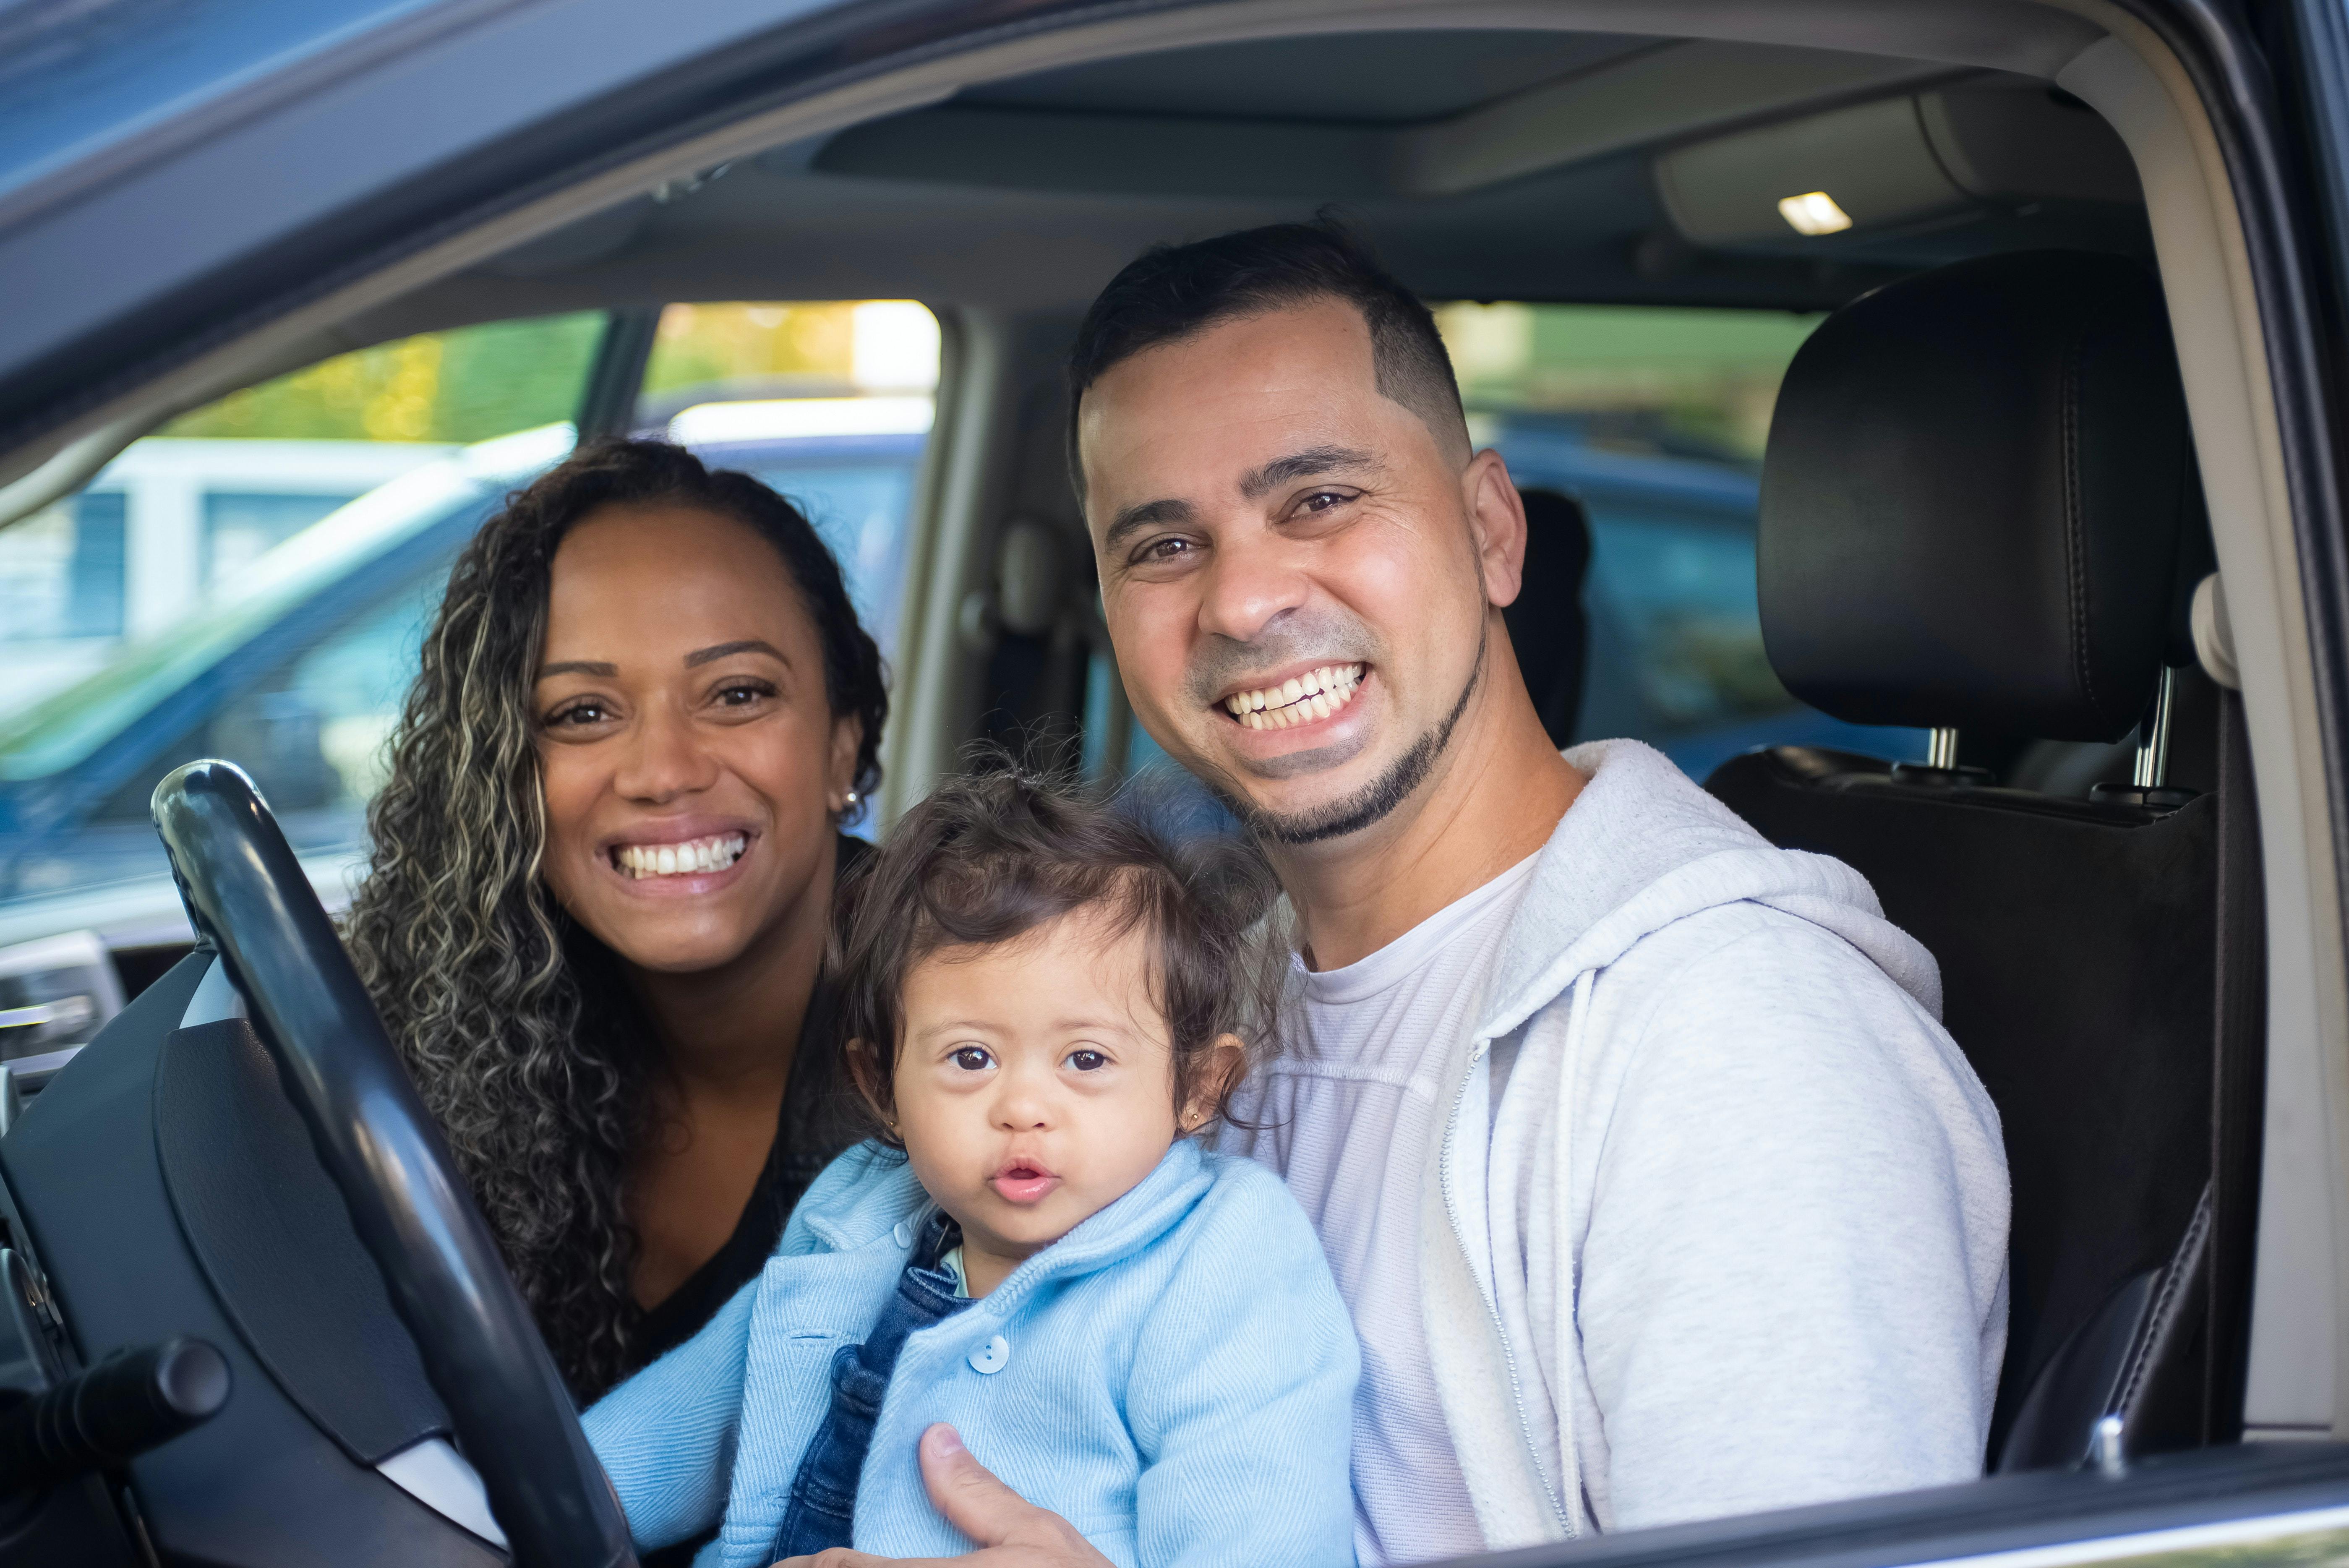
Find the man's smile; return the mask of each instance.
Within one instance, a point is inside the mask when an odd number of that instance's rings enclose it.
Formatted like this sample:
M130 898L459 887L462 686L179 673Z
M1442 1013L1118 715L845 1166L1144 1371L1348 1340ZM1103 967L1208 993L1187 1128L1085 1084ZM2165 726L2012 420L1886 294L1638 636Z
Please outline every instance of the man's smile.
M1221 706L1240 724L1254 730L1282 729L1330 717L1351 702L1369 667L1358 661L1318 666L1281 682L1234 693L1221 699Z

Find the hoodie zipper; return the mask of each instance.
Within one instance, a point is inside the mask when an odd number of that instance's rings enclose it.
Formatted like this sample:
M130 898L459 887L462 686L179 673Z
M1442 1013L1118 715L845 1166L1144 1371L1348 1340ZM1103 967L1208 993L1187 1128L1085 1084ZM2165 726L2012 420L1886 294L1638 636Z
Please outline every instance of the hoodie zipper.
M1553 1484L1540 1460L1522 1393L1522 1384L1513 1349L1491 1293L1478 1282L1478 1293L1487 1310L1488 1320L1502 1348L1524 1448L1541 1483L1546 1499L1570 1540L1579 1537L1573 1521L1568 1518ZM1439 1157L1441 1183L1448 1224L1475 1283L1475 1265L1458 1214L1448 1157L1460 1114L1476 1064L1487 1055L1491 1041L1481 1037L1473 1047L1467 1073L1462 1078L1446 1126Z

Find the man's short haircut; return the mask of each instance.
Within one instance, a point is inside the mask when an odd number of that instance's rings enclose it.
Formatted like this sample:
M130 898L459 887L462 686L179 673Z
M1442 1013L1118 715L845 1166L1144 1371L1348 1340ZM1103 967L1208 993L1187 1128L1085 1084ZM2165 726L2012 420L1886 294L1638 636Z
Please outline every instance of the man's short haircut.
M1082 396L1108 370L1149 349L1185 339L1226 321L1325 299L1349 303L1361 312L1371 335L1376 390L1415 414L1442 445L1465 457L1469 445L1464 409L1452 365L1431 312L1420 299L1381 266L1366 246L1342 226L1327 219L1246 230L1185 245L1154 245L1117 274L1092 304L1079 328L1069 363L1068 458L1073 488L1081 502L1086 491L1077 440Z

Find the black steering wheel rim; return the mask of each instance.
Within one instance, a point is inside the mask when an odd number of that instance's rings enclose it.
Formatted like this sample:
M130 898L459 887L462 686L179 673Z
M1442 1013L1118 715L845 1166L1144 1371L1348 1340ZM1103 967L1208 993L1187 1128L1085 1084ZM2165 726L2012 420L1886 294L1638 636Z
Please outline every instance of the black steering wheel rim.
M152 815L199 938L214 946L349 1212L357 1237L375 1261L519 1563L552 1568L635 1568L625 1519L581 1428L568 1392L433 1121L416 1094L366 990L285 837L249 778L231 762L192 762L166 776L152 796Z

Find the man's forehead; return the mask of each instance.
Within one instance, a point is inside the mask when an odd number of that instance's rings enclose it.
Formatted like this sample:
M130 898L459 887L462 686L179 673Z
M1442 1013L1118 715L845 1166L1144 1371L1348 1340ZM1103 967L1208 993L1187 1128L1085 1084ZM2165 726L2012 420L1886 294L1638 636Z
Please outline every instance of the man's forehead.
M1377 446L1376 430L1396 409L1379 394L1369 332L1359 312L1340 301L1319 301L1218 324L1191 337L1147 349L1107 371L1084 395L1079 423L1079 457L1084 467L1089 500L1113 511L1146 489L1156 494L1238 491L1250 473L1305 445Z

